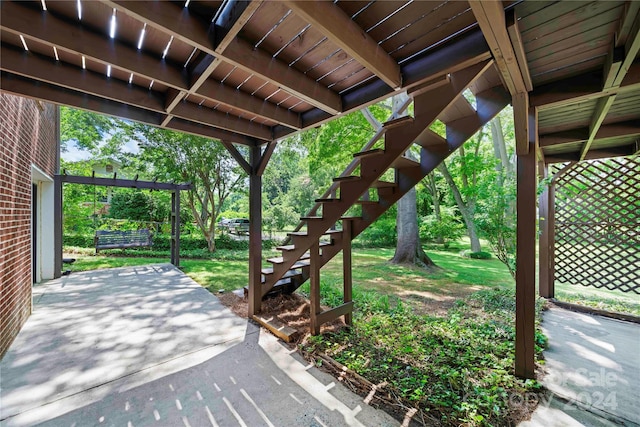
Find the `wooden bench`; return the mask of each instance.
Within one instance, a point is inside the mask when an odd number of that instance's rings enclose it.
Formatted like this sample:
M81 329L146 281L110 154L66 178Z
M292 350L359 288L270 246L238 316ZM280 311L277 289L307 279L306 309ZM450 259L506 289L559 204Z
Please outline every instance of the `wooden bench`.
M128 230L124 231L110 230L97 230L94 239L96 254L102 249L113 249L137 247L148 247L152 246L152 235L148 229L142 229L138 230Z

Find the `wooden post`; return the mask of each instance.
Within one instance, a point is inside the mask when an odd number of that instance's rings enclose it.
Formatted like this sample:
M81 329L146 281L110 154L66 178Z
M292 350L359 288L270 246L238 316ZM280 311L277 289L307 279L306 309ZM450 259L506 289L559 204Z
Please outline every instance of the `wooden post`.
M554 243L555 239L554 220L554 199L555 191L553 182L550 182L548 186L539 197L539 226L541 231L539 241L539 295L545 298L554 298ZM540 176L544 178L548 177L548 166L542 162Z
M352 225L352 220L343 220L343 250L343 279L344 303L352 302ZM353 314L350 312L345 315L345 323L350 326L352 323Z
M63 250L63 216L62 199L63 183L61 175L55 175L54 178L54 278L58 278L61 277L62 270Z
M310 321L311 335L318 335L320 332L320 325L318 315L321 311L320 304L320 271L321 263L319 249L319 242L315 240L310 249Z
M173 215L173 219L175 226L175 231L173 234L175 241L172 240L173 249L172 260L173 265L178 268L180 267L180 203L180 191L181 190L177 189L173 192L172 197L173 201L175 201L175 208Z
M515 375L524 378L535 378L535 302L536 298L535 285L535 260L536 222L536 152L535 141L537 137L537 117L534 111L529 109L528 96L514 96L514 116L521 118L515 121L516 133L516 145L520 148L517 159L517 218L516 273L516 321L515 354ZM532 135L521 130L528 126L527 119L532 121ZM522 114L515 115L515 111L527 111L523 124Z
M170 248L170 252L171 262L175 267L175 243L176 223L175 219L177 218L175 214L176 210L176 199L175 195L176 193L175 191L171 193L171 227Z
M249 236L249 296L248 313L249 317L259 313L261 309L262 291L261 277L262 261L262 206L261 201L262 183L261 176L258 172L260 167L261 155L260 145L250 146L250 157L249 162L251 166L249 185L249 209L250 213Z

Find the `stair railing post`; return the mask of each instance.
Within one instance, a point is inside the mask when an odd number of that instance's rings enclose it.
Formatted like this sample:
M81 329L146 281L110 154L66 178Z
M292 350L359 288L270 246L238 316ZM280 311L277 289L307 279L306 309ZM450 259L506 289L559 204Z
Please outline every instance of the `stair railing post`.
M351 245L352 237L352 220L343 220L343 281L344 303L352 302L352 243ZM350 326L352 325L352 312L345 314L345 323Z
M320 332L320 325L318 321L318 315L321 311L320 304L320 269L321 263L319 249L319 241L315 241L310 248L310 326L312 335L318 335Z

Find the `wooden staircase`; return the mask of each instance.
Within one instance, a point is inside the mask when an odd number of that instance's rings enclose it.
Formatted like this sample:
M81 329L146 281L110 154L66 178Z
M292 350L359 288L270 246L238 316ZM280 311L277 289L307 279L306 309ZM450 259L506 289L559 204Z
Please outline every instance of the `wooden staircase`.
M296 232L290 233L290 244L276 248L282 252L282 256L268 260L273 266L262 270L261 293L263 297L270 292L292 292L311 277L312 283L312 331L318 334L320 324L344 314L349 319L353 304L350 300L350 289L346 286L351 277L345 279L345 304L327 312L319 313L319 269L342 250L350 251L351 241L498 113L511 99L502 86L492 61L487 61L454 73L412 93L415 117L402 117L385 123L381 131L385 138L384 149L367 149L353 155L360 175L352 175L353 166L335 180L328 197L316 200L317 206L302 221ZM431 131L429 127L437 118L446 124L446 139ZM414 143L421 147L419 161L404 156ZM468 88L475 94L477 107L473 107L461 93ZM361 215L344 216L353 205L360 205ZM393 180L383 180L382 177L389 169L393 170ZM300 231L305 224L307 231ZM341 223L341 229L335 229Z

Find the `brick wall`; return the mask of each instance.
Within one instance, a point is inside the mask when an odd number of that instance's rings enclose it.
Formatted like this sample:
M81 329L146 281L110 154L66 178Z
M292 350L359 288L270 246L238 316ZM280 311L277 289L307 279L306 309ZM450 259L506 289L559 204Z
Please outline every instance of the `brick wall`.
M30 314L32 278L31 263L31 211L32 189L31 166L35 165L51 177L55 174L57 161L57 133L58 109L53 105L5 94L0 94L0 357L4 354Z

